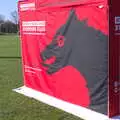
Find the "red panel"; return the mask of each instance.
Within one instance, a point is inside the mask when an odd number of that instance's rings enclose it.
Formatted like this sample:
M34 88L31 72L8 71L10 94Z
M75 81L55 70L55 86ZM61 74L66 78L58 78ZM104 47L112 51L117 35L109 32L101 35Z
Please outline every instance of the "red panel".
M109 69L109 115L110 117L116 115L120 114L120 79L119 62L119 58L120 54L119 51L119 47L120 41L119 43L120 37L120 28L119 30L115 30L118 25L119 27L119 24L116 24L115 26L115 16L118 17L120 16L120 6L119 8L120 1L118 0L110 0L109 2L110 6L109 10L110 20L109 25L110 25L109 29L110 35L109 33L110 38L109 47L110 48L109 57L110 58L109 63L110 66L109 67L110 71Z

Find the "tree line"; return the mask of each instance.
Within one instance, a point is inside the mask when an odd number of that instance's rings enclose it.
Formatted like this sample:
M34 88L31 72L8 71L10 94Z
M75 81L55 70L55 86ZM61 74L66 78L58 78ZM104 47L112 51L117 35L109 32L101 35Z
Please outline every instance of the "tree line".
M5 20L5 19L4 15L0 15L0 34L9 33L18 33L18 15L17 11L13 11L12 13L11 11L10 17L11 15L11 20Z

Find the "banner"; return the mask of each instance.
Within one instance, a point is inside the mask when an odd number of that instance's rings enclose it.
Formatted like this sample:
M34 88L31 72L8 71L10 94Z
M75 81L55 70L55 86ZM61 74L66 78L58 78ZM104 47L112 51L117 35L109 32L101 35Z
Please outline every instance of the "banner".
M19 2L20 31L21 38L22 60L23 64L24 80L24 85L28 87L67 102L76 105L84 107L92 110L112 117L112 116L120 114L119 106L120 86L119 77L118 79L119 71L119 60L118 39L120 27L116 26L115 30L118 33L114 34L113 27L113 17L111 13L109 14L109 8L106 0L85 0L81 2L79 0L71 1L56 0L42 1L38 1L30 0L26 2ZM118 26L120 18L119 15L114 18ZM110 15L110 23L108 16ZM110 10L114 9L111 6ZM117 88L113 86L117 86Z

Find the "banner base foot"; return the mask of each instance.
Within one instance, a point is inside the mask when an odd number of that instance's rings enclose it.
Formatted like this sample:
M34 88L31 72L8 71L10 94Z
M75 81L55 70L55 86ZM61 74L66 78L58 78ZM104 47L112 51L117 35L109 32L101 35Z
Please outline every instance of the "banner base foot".
M41 92L39 92L30 88L26 87L27 86L22 86L22 87L15 89L12 90L18 93L22 94L31 98L33 98L44 103L49 105L60 109L74 115L86 120L120 120L120 116L117 116L113 118L107 118L109 117L105 115L91 110L83 107L79 106L66 102L62 100L60 100L54 97L48 95Z

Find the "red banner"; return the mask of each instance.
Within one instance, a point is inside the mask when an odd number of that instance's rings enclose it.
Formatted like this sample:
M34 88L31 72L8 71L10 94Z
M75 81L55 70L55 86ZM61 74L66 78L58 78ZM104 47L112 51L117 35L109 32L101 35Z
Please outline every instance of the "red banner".
M19 2L20 31L21 37L21 43L22 55L24 78L24 84L28 87L41 92L45 93L49 95L76 105L82 106L103 114L108 115L111 117L120 113L119 106L120 87L119 74L119 52L118 48L119 44L118 39L119 41L120 19L119 14L115 14L114 8L111 4L109 8L106 0L87 0L80 2L79 0L71 1L54 0L48 1L30 0L26 2ZM110 15L110 21L109 23L108 15Z

